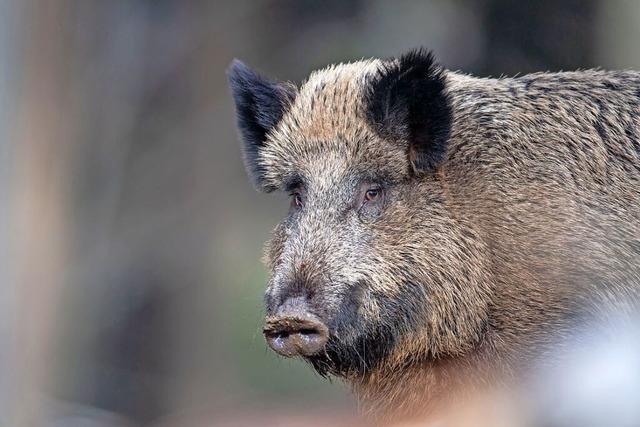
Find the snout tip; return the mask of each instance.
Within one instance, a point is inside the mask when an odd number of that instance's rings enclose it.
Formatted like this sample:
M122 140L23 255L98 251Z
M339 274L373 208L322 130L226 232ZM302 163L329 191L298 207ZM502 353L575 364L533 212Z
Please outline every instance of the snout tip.
M266 323L263 331L268 345L276 352L281 355L286 357L305 356L311 356L320 353L324 348L328 340L329 335L327 326L314 316L306 313L304 314L286 315L273 316L266 319Z

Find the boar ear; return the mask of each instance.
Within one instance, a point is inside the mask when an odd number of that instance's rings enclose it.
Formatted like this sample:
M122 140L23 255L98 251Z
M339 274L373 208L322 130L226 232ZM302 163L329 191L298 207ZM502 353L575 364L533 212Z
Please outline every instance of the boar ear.
M236 107L237 121L243 141L243 152L246 169L254 184L257 188L269 191L264 185L264 171L259 162L259 153L264 146L268 134L280 120L296 96L297 90L293 84L275 82L265 78L252 70L239 60L234 60L230 66L227 72L229 82Z
M419 49L384 63L377 76L372 81L368 95L368 119L381 136L388 139L406 141L409 145L409 158L416 173L431 171L445 159L452 118L451 106L446 90L446 84L443 69L434 62L433 55L429 52Z

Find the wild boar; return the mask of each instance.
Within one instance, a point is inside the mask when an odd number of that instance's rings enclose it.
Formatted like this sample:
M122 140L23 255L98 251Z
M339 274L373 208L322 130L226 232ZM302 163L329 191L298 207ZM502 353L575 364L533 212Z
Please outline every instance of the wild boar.
M399 413L435 400L461 380L519 376L531 362L544 358L559 339L590 320L601 321L612 312L635 311L640 289L640 72L587 71L531 74L513 78L478 78L444 69L425 50L415 50L397 58L366 60L333 66L314 72L302 86L268 80L236 60L227 72L236 106L246 168L255 186L262 191L283 191L292 195L289 213L275 229L265 255L271 276L267 289L265 336L271 348L285 356L303 356L321 375L334 375L350 381L367 411Z

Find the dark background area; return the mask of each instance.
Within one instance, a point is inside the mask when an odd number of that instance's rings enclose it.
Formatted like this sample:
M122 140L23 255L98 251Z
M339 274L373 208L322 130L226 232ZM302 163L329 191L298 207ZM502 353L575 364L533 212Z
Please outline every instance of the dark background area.
M2 425L129 426L297 425L353 417L356 405L343 385L321 379L300 362L280 359L267 350L261 335L262 294L267 274L260 261L263 242L288 206L284 196L257 194L246 179L239 151L233 108L224 72L234 56L273 77L300 82L314 69L335 62L396 55L420 45L433 50L445 67L486 77L594 67L640 68L640 2L616 0L522 1L494 0L373 1L355 0L301 1L93 0L0 0L0 195L1 277L4 283L0 291L0 420Z

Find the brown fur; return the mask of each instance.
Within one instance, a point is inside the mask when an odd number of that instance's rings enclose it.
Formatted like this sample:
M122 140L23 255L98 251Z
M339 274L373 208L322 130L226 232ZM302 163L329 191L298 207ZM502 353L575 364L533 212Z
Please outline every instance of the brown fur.
M267 251L267 262L273 273L267 293L267 309L291 293L307 294L319 314L335 331L335 348L327 353L327 359L311 361L318 370L347 378L362 400L365 411L389 414L411 413L462 385L518 376L530 362L543 359L586 318L601 323L613 312L634 311L640 288L640 73L596 71L533 74L516 78L486 79L442 71L453 116L444 161L425 173L416 173L411 140L393 140L377 131L367 117L367 91L377 73L384 72L385 61L375 60L333 66L311 75L261 145L258 158L265 188L285 189L293 176L303 178L296 188L307 200L302 211L292 213L276 229ZM365 213L357 210L359 183L383 179L385 183L385 204ZM366 352L374 342L376 355L368 360Z

